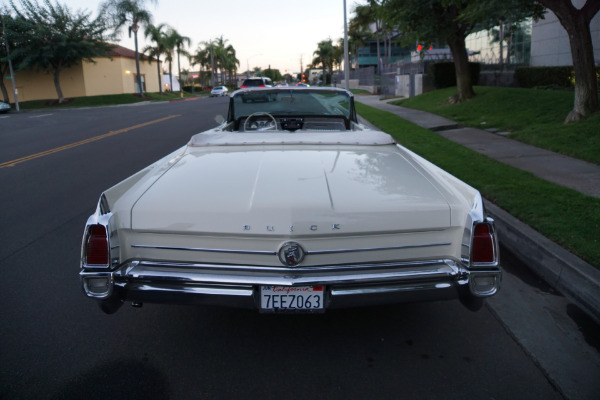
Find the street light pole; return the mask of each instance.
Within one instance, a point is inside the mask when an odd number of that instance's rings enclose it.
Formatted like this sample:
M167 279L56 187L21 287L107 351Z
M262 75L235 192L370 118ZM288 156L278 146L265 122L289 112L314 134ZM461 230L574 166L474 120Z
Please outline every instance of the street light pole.
M263 55L261 54L255 54L247 58L247 78L250 78L249 61L249 59L254 58L252 57Z
M346 4L346 0L343 0L344 18L344 66L345 90L349 90L349 59L348 38L347 17Z

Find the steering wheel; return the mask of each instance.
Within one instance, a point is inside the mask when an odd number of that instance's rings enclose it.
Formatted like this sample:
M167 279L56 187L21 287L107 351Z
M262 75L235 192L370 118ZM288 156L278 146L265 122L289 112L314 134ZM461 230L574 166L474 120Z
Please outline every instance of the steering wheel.
M266 131L273 130L277 130L277 122L275 118L270 114L266 112L259 111L251 114L247 117L244 123L243 127L244 131L248 131L247 126L249 121L253 118L259 116L265 116L269 117L273 121L273 125L272 126L268 126L264 128L257 128L256 130Z

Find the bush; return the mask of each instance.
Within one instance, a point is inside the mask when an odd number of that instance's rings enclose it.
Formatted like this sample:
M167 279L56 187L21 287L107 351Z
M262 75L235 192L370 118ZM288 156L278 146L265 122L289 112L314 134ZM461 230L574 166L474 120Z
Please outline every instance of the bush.
M573 71L573 66L557 66L555 67L517 67L515 71L515 77L519 86L523 88L546 87L571 88L571 75Z
M518 67L515 71L515 77L519 85L524 88L562 88L564 89L573 87L574 77L574 68L571 66L559 66L555 67ZM600 67L596 67L597 75L598 77L600 74Z
M454 62L442 62L429 65L429 73L436 89L439 89L456 86L456 75ZM479 81L479 76L481 67L479 63L469 62L469 66L473 85L477 85Z

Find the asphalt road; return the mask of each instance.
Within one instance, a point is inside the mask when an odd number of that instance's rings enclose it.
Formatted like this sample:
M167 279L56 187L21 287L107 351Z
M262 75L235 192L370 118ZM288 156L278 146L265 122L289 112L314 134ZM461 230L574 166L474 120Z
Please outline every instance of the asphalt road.
M81 235L87 217L93 212L100 192L188 142L190 135L216 125L213 116L226 113L226 99L209 98L171 103L11 114L0 120L0 399L234 399L306 398L383 399L562 399L566 395L524 344L518 342L494 309L486 307L474 314L457 302L440 302L338 311L320 315L283 316L263 315L250 311L218 308L145 304L140 310L126 306L113 315L106 315L81 292L78 274ZM535 294L540 286L521 278L518 291ZM510 300L510 286L497 295ZM507 256L506 268L516 269Z

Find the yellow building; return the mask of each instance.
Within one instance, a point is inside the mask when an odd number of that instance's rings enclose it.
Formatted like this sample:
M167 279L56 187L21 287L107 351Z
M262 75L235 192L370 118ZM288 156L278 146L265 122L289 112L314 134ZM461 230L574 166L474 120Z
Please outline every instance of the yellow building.
M60 75L60 87L65 98L115 94L138 93L136 80L135 51L116 45L109 54L111 58L105 57L94 58L95 63L85 62L73 67L64 69ZM58 98L53 79L53 75L45 72L28 69L15 71L16 86L19 102L35 100L49 100ZM147 57L140 54L140 72L145 92L159 92L156 59L149 62ZM10 102L14 103L13 87L11 80L3 77L5 86L9 92Z

